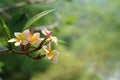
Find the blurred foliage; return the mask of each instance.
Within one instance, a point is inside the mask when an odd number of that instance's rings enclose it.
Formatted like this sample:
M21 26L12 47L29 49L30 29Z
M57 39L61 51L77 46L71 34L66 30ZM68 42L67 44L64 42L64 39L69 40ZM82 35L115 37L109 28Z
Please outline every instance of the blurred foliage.
M118 0L117 1L113 0L55 0L57 1L47 4L49 3L34 4L30 4L23 7L7 11L7 14L0 14L0 16L4 18L5 22L8 24L10 31L11 29L12 34L16 31L21 31L25 24L25 22L33 16L47 9L47 10L52 9L56 9L56 12L49 14L41 19L33 25L31 27L38 26L50 25L54 22L59 21L60 24L58 28L55 28L54 35L56 35L62 40L66 41L65 46L61 45L57 46L60 52L60 56L58 59L59 63L56 65L52 64L48 61L45 59L38 61L32 60L28 58L25 56L19 56L11 53L3 54L0 55L0 66L2 69L2 71L0 71L0 77L1 77L5 80L110 80L105 77L113 76L114 72L116 71L120 72L120 35L120 9L119 11L120 5L120 1ZM3 8L7 6L13 5L16 3L24 1L25 0L0 0L0 7ZM0 47L4 45L6 45L2 32L0 32ZM1 24L0 26L0 31L1 29ZM117 79L113 78L115 79L113 80L119 80ZM102 78L104 77L105 79Z

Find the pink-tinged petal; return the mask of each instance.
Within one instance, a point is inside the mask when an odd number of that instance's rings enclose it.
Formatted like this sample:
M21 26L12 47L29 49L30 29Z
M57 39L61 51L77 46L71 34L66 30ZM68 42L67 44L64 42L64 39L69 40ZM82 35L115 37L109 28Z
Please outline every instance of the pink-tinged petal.
M50 52L52 53L47 53L46 56L51 62L56 63L57 63L57 60L55 55L54 54L56 53Z
M28 30L24 30L22 33L25 35L31 35L30 31Z
M50 61L52 57L47 54L46 53L46 56Z
M32 35L34 36L31 37L30 43L33 44L39 44L40 42L40 38L39 40L40 33L36 33Z
M56 46L58 41L57 38L58 37L51 37L53 42L55 42Z
M16 41L15 46L19 46L21 43L22 42L17 42Z
M47 47L48 46L43 46L43 50L47 53L49 53L49 51Z
M28 40L30 40L31 36L32 36L29 30L24 30L23 33L24 36L25 34L25 38Z
M40 44L41 42L40 38L39 40L38 38L36 41L35 40L33 44Z
M34 34L33 34L32 38L37 39L39 39L40 35L40 33L36 33Z
M28 42L29 41L25 40L21 43L24 45L28 44Z
M38 40L37 40L35 44L40 44L41 43L40 39Z
M46 29L47 28L42 28L41 30L44 35L47 35L51 32Z
M51 62L57 64L59 62L55 59L50 59Z
M59 52L57 50L53 50L54 54L54 56L59 56Z
M28 30L24 30L23 33L24 34L30 34L30 31L27 29Z
M18 37L23 34L19 32L15 32L14 34L17 38Z
M18 40L15 38L11 38L13 39L8 40L8 42L16 42Z
M44 38L39 38L41 42L42 40L43 42Z

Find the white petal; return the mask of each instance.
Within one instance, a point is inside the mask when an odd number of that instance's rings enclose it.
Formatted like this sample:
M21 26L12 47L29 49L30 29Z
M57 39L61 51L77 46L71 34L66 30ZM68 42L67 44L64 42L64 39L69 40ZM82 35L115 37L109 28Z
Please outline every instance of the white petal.
M47 53L49 53L49 51L47 47L48 46L43 46L43 50Z
M26 40L21 43L24 45L28 44L28 41Z
M15 46L19 46L21 42L17 42L16 41Z
M31 44L40 44L41 40L39 39L36 39L36 41L33 41L35 42Z
M51 41L48 45L48 49L51 50L52 48L51 49L52 45L51 47Z
M53 60L51 59L50 61L56 64L59 62L55 59Z
M23 33L25 36L27 40L29 40L31 36L31 34L29 30L27 29L28 30L24 30Z
M44 35L46 35L50 33L51 32L46 29L47 28L42 28L41 30Z
M57 38L58 37L51 37L53 42L55 42L56 46L58 41Z
M25 30L24 29L23 34L31 34L29 30L27 30L29 29Z
M40 33L34 33L32 37L37 38L35 39L39 39L40 35Z
M44 39L45 38L40 38L40 41L43 41Z
M8 42L16 42L18 40L15 38L11 38L13 39L8 40Z
M18 37L23 33L17 32L16 32L13 34L17 37Z
M54 56L59 56L59 52L56 50L52 51L54 52Z

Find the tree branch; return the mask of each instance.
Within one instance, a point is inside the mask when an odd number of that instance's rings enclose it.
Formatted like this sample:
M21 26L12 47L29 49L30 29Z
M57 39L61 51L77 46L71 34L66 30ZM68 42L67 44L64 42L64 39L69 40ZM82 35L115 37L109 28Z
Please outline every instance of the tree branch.
M36 57L31 56L28 54L26 54L28 57L33 59L38 60L43 58L47 55L45 54L36 56Z
M45 2L48 3L54 2L56 0L25 0L27 1L17 3L11 6L6 7L4 8L0 8L0 14L5 13L7 11L8 11L18 8L25 6L29 4L36 4Z

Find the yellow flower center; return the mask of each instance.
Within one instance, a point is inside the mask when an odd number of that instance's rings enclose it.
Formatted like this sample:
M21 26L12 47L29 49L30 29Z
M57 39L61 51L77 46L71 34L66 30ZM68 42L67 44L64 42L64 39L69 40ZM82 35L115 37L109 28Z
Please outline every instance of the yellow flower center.
M24 35L20 34L17 38L18 43L19 42L23 42L25 39Z
M47 54L49 58L50 59L54 59L54 52L53 51L49 51L49 53Z

